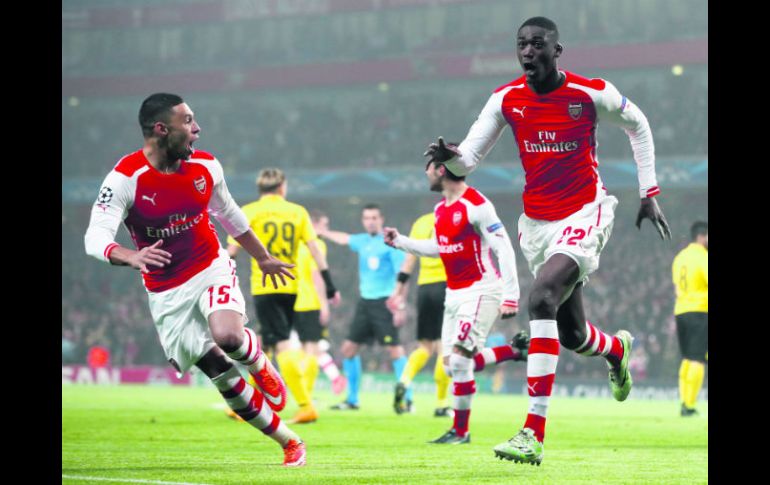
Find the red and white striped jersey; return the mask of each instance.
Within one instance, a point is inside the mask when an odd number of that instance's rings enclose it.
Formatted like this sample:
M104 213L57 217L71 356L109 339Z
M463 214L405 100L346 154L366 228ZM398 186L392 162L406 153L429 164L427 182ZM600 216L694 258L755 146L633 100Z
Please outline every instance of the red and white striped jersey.
M510 239L491 202L483 194L469 186L459 199L448 205L446 199L442 199L434 208L435 222L434 240L416 240L400 235L393 241L396 247L420 256L440 256L447 274L447 287L452 290L503 285L503 301L510 306L517 306L520 294L515 257ZM495 263L492 257L493 250L497 257L499 268Z
M151 266L149 274L142 274L147 291L159 292L179 286L210 265L217 256L221 246L216 230L209 216L210 211L230 235L240 236L249 229L248 222L228 191L220 162L210 154L196 149L189 160L183 160L176 173L162 174L150 164L141 149L122 158L106 177L91 211L91 218L85 237L86 253L109 263L109 254L117 245L114 238L121 221L125 224L138 251L163 239L162 249L171 253L171 263L162 268Z
M471 172L495 144L506 126L510 126L517 142L526 182L523 193L524 211L529 218L550 221L564 219L596 198L597 191L603 188L597 168L597 128L599 120L606 120L623 128L629 136L638 171L640 197L652 197L660 192L657 185L654 162L654 146L648 122L644 114L609 82L602 79L588 79L566 71L561 71L567 76L563 85L550 93L540 95L531 90L523 76L495 90L458 149L461 155L447 162L448 168L459 176Z

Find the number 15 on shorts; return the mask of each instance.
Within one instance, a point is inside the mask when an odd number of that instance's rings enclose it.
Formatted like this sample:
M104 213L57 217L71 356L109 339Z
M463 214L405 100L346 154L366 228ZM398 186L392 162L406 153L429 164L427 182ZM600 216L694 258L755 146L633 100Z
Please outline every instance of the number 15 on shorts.
M230 285L222 285L217 287L213 286L208 288L209 298L209 306L210 308L214 307L215 302L220 305L226 304L230 302L230 296L229 292L230 290Z

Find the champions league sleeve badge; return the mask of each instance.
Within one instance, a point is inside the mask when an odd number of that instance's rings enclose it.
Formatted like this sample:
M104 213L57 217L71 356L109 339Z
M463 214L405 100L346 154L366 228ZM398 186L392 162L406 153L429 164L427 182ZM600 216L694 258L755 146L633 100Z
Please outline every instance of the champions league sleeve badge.
M109 203L113 197L113 190L109 187L105 186L100 189L97 199L97 203L101 204L105 204L105 205Z

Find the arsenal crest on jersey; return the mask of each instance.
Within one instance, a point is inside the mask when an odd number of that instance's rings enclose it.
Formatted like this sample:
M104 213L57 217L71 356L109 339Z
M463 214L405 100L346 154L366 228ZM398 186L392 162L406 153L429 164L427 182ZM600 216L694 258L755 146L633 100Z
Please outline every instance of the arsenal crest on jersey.
M206 180L205 178L202 174L200 177L194 180L194 183L195 187L200 193L205 194L206 188Z
M460 212L454 212L453 215L452 221L454 225L459 225L462 219L462 213Z
M582 103L577 102L579 103L569 103L568 108L568 112L572 119L576 120L581 116L582 112Z

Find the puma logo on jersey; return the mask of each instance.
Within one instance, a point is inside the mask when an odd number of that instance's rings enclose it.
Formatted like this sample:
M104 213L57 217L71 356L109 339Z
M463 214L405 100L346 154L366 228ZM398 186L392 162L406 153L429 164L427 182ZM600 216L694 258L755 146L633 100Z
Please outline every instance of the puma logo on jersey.
M524 111L526 108L526 106L520 109L520 110L514 107L513 109L512 107L512 112L520 114L523 119L524 117Z
M142 195L142 200L146 200L150 201L153 205L154 206L156 206L155 200L154 200L157 194L158 193L154 193L152 197L152 198L145 195Z

